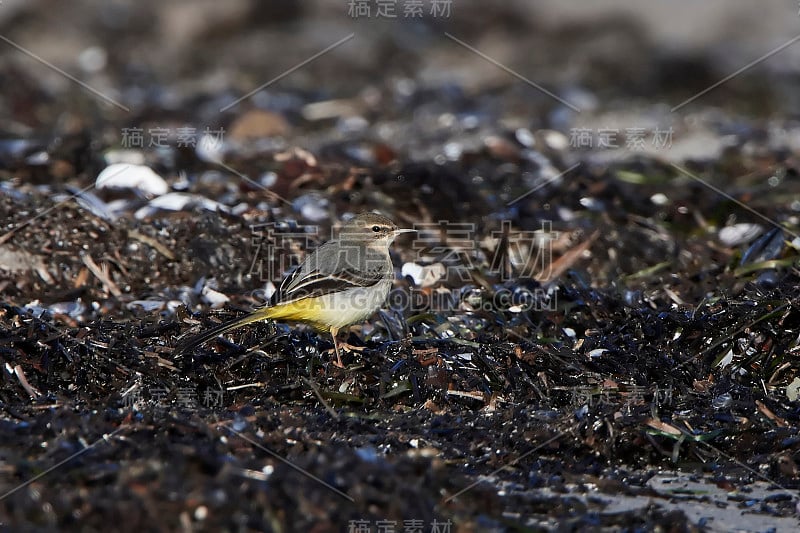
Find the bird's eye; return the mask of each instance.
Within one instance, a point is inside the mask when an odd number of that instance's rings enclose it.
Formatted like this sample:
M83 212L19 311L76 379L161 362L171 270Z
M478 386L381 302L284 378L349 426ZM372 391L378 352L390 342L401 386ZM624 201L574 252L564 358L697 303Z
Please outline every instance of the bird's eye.
M380 232L380 226L376 225L371 228L373 232Z

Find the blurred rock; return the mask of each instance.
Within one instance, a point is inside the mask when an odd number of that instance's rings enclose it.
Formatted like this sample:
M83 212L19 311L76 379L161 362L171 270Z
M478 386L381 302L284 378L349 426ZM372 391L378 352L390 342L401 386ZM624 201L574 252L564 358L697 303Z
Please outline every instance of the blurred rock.
M266 137L284 137L289 133L290 129L289 125L285 118L278 114L271 112L258 109L253 109L236 118L229 128L228 136L231 141L245 142Z
M114 163L105 168L98 176L95 183L98 189L130 189L138 191L144 194L159 196L167 193L169 189L168 183L160 176L147 166L122 163Z

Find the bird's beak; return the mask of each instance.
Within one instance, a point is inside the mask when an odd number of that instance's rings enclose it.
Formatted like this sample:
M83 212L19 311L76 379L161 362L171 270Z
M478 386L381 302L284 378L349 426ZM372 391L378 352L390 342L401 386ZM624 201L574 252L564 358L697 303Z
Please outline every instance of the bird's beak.
M392 233L396 236L401 234L406 233L416 232L418 230L412 229L397 229Z

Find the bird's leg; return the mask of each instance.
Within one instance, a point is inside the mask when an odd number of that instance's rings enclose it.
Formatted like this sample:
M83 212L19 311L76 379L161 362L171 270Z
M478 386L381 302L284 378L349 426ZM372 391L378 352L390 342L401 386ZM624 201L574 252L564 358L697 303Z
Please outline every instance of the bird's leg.
M332 338L337 358L337 363L333 363L340 368L344 368L341 358L339 349L337 341L338 328L331 326L330 331Z

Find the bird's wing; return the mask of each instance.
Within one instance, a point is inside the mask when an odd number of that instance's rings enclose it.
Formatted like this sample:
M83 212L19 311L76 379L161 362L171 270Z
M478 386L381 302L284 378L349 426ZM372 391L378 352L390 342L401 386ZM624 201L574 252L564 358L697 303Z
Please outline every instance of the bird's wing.
M357 268L358 261L354 261L334 242L329 242L320 247L311 255L296 269L284 279L279 288L273 296L271 305L308 297L315 297L334 292L361 287L369 287L378 283L384 278L386 268L374 268L379 264L371 263L364 268Z

